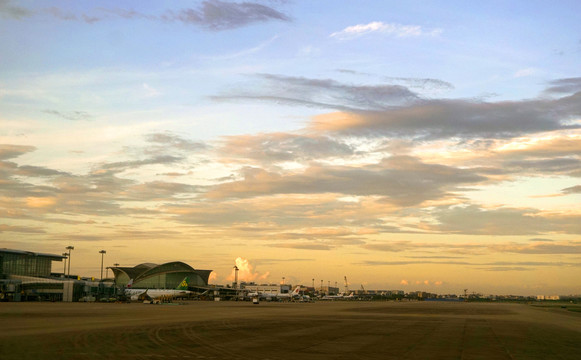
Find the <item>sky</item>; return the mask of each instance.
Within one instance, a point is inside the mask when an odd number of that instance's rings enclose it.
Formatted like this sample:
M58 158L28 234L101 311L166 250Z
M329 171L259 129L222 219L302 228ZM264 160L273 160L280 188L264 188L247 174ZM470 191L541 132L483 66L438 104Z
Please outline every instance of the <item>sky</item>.
M162 1L0 0L0 248L59 254L72 245L71 273L99 277L103 249L105 266L183 261L198 269L212 269L211 284L231 283L234 265L239 266L241 280L261 283L324 284L343 288L345 276L351 289L391 289L459 294L465 293L534 295L581 294L581 26L579 1L318 1L250 0ZM52 271L62 271L61 263L55 262Z

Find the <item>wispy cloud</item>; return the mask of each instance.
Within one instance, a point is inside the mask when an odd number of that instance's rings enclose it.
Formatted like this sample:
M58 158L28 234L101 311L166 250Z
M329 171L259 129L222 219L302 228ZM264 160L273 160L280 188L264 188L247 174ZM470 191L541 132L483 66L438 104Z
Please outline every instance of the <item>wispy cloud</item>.
M349 74L358 77L364 77L370 79L381 79L381 80L391 84L404 86L408 88L427 93L438 91L444 91L454 89L454 85L446 81L438 79L430 78L395 77L389 76L383 76L379 74L375 74L351 70L349 69L337 69L336 71L343 74Z
M22 155L33 151L37 149L32 146L17 145L7 144L0 144L0 160L5 160L15 158Z
M142 86L143 89L145 94L145 97L152 98L159 96L163 94L161 92L150 85L146 83L143 83Z
M63 21L80 21L91 24L113 18L118 18L126 20L140 20L174 22L180 22L213 31L227 30L241 27L256 23L271 21L291 21L290 17L272 7L255 2L232 2L217 0L203 0L198 8L187 8L176 10L168 10L160 14L148 14L133 10L118 8L107 8L99 7L88 13L74 13L54 6L37 11L33 11L23 7L14 5L12 0L0 0L0 14L4 17L19 19L41 15L47 15Z
M581 76L576 78L569 78L553 80L548 83L550 85L545 91L546 93L553 94L563 94L581 92Z
M198 25L215 31L238 28L252 23L270 21L268 20L291 21L288 16L270 7L261 4L250 2L237 3L215 0L203 1L199 9L183 9L179 11L169 11L160 18L169 21L180 21L184 23Z
M538 132L581 128L581 124L570 124L566 121L576 116L581 116L580 93L556 100L538 100L506 101L494 103L487 103L464 100L427 100L396 108L362 113L342 113L335 116L323 116L316 118L312 125L312 129L318 131L329 131L354 135L368 134L372 132L378 135L397 137L409 137L428 140L457 137L469 139L474 138L509 138Z
M380 136L432 140L449 138L472 139L480 138L493 139L510 138L534 133L561 130L581 129L581 124L570 121L581 116L581 92L555 99L538 99L514 101L484 102L471 99L426 99L403 85L358 85L346 84L330 79L316 79L268 74L255 74L254 78L264 82L253 87L228 94L213 96L212 99L220 101L260 101L286 105L314 107L339 110L338 114L327 114L316 117L309 126L309 130L323 133L350 136Z
M548 255L563 254L577 254L581 253L581 244L575 241L555 242L540 242L518 243L514 242L504 243L463 243L423 242L401 241L381 241L371 242L361 245L362 248L373 251L396 252L422 251L429 252L436 251L439 253L456 254L453 256L433 256L429 255L420 257L414 256L405 257L412 260L400 260L404 262L425 262L463 263L457 255L462 253L462 256L479 255L494 253L540 254ZM548 263L535 263L527 263L527 265L544 265ZM507 265L497 263L494 265Z
M291 249L314 250L329 250L333 249L333 247L327 244L307 243L281 243L279 244L270 244L267 246L273 247Z
M68 120L75 121L82 121L93 120L95 117L87 112L83 111L65 111L49 110L45 110L42 112L49 114Z
M12 232L30 234L44 234L47 232L46 231L42 229L37 227L17 226L12 226L4 224L0 224L0 233L7 232Z
M528 67L530 68L524 68L519 70L515 72L514 77L516 78L533 76L539 74L541 70L533 67Z
M481 267L477 269L485 271L503 272L524 271L529 271L536 270L533 268L522 267L514 266L505 266L501 267L497 266L492 266L494 267Z
M575 186L563 189L562 192L565 194L581 194L581 185L577 185Z
M402 38L408 37L431 36L438 36L442 33L442 29L434 29L427 31L420 26L416 25L403 25L395 23L385 23L377 21L366 24L359 24L347 27L340 31L331 34L330 37L336 38L342 40L350 39L373 33L377 33Z
M209 148L208 144L202 142L191 140L169 132L160 132L158 133L152 133L145 136L145 138L150 144L143 152L147 154L173 153L176 152L179 154L186 155L198 152Z
M278 35L275 35L270 38L262 42L255 46L235 52L233 53L215 56L210 56L206 58L213 60L225 60L238 58L257 53L266 48L271 44L276 41L279 37Z
M416 93L401 85L358 85L344 84L331 79L311 79L307 78L268 74L254 74L254 78L266 83L253 91L247 89L242 92L213 96L212 99L223 101L227 100L258 101L274 102L279 104L298 105L347 111L368 110L382 110L416 101L420 98ZM263 89L269 89L267 94Z
M0 0L0 14L2 17L20 19L31 16L35 13L28 9L14 4L16 1L8 0Z
M431 227L432 230L453 233L472 234L521 235L532 235L553 232L576 234L581 234L581 214L546 214L537 209L524 209L503 207L494 209L486 209L475 205L465 206L443 207L434 210L430 213L438 220L439 224ZM536 249L543 248L540 243Z
M441 262L429 261L422 262L418 261L364 261L358 264L366 266L397 266L421 264L457 265L460 265L472 267L477 267L480 269L490 271L508 271L512 270L523 271L531 271L538 267L579 267L581 264L562 262L521 262L517 261L513 262L490 262L488 263L484 262L464 261L466 262L458 261L450 261L446 262L442 261Z
M487 179L483 176L479 176L472 171L439 165L425 164L413 157L400 156L386 159L375 165L351 167L345 166L327 166L313 165L300 174L281 174L254 168L246 168L242 170L243 180L235 181L218 185L207 193L208 198L239 197L279 194L294 194L337 193L345 195L358 195L367 196L371 195L384 196L386 201L404 205L418 204L430 199L436 199L446 196L447 191L453 191L457 186L465 184L474 184Z
M267 133L263 134L231 136L225 137L217 149L223 161L232 162L240 161L242 162L250 160L266 165L273 163L288 161L307 162L313 160L318 160L330 158L343 158L356 155L357 151L355 147L340 140L324 136L317 136L286 133Z

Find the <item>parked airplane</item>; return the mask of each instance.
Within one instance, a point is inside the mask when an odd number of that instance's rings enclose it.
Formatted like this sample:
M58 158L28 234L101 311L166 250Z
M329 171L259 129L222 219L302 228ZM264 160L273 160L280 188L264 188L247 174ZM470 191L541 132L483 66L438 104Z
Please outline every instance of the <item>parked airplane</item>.
M354 295L352 291L348 296L345 296L344 293L341 293L337 295L326 295L321 298L321 300L340 300L345 299L343 300L353 299L354 297Z
M257 298L269 300L284 299L291 299L296 298L300 296L300 286L298 286L290 293L278 293L276 294L260 292L252 292L247 294L247 297L252 298L259 297Z
M179 285L174 289L154 289L132 288L133 279L130 280L124 293L128 297L132 300L155 300L164 297L170 298L175 297L186 296L192 294L192 291L188 291L188 282L189 278L185 277Z

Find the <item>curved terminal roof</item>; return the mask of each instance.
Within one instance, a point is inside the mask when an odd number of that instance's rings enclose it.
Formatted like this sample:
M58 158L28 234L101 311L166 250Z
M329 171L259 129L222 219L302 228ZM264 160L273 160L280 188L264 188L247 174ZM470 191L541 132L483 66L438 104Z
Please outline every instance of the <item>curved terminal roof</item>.
M138 282L145 279L164 273L177 273L190 272L198 274L203 279L206 284L208 283L209 276L212 270L197 270L185 263L178 261L170 262L159 265L151 263L145 263L137 265L133 267L110 267L116 276L120 273L123 273L127 275L129 279L133 279L134 282Z

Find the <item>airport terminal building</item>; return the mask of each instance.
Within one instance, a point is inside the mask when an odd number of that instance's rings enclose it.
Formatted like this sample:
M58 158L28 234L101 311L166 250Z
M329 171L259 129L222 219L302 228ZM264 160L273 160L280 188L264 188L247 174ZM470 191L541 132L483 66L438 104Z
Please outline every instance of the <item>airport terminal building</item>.
M207 287L210 274L213 270L198 270L182 262L176 261L166 263L159 265L151 263L145 263L132 267L110 267L114 274L115 278L115 282L118 287L125 288L131 282L131 287L135 288L156 289L174 289L187 277L189 287Z
M109 300L117 298L131 279L133 288L162 289L175 289L187 276L190 289L208 288L209 273L213 270L198 270L182 262L169 262L161 265L146 263L131 267L110 267L116 279L97 279L75 275L65 275L63 266L63 272L52 272L53 261L61 262L67 258L65 256L20 250L14 250L2 248L0 252L0 301L90 301Z
M63 288L63 279L54 279L51 273L52 265L52 261L62 261L64 256L27 251L4 249L0 249L0 300L7 301L19 301L43 297L49 300L60 298L62 300Z

